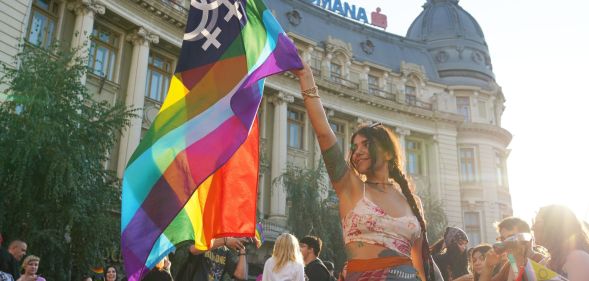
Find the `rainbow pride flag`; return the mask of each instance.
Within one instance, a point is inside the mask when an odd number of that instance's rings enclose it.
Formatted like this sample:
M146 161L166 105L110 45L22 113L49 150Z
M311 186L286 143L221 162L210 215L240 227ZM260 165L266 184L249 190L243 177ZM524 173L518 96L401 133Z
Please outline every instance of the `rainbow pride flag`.
M567 281L569 280L553 271L542 265L530 259L529 258L525 268L525 274L528 281Z
M198 249L208 249L212 238L229 236L254 237L258 173L258 154L259 140L256 114L262 97L264 77L302 66L295 47L261 0L219 0L215 1L192 1L179 61L166 98L152 125L127 164L123 179L121 231L121 244L127 276L130 281L140 280L150 269L181 242L191 240Z
M262 224L258 222L256 225L255 233L256 247L259 248L260 248L265 241L265 236L263 230Z

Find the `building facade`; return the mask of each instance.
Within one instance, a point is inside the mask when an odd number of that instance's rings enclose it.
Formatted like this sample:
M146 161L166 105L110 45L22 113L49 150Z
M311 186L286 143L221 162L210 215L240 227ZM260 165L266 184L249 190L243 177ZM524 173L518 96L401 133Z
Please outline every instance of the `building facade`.
M393 130L400 139L406 161L405 169L418 190L426 190L442 203L450 225L464 227L474 244L493 241L496 235L493 223L512 214L511 201L505 163L509 153L510 133L500 126L505 98L494 77L489 51L481 28L473 17L460 7L457 0L428 0L404 37L330 12L331 1L274 0L265 1L296 45L302 57L313 69L321 98L333 129L343 148L348 148L350 135L358 125L379 121ZM56 41L68 43L88 54L89 72L83 80L97 99L111 102L124 101L127 105L142 109L141 118L136 119L120 138L120 145L112 151L108 167L122 175L124 167L143 134L151 124L165 97L179 54L190 0L0 0L0 61L10 63L18 51L20 42L44 47ZM284 230L288 209L286 191L271 184L290 164L302 167L315 167L321 155L303 105L297 82L291 73L268 78L260 111L261 157L259 195L259 211L270 237Z

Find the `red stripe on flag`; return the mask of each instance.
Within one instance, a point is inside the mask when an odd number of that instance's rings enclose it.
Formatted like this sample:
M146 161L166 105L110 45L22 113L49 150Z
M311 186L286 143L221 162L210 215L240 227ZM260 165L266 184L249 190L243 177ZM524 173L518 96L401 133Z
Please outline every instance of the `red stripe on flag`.
M204 210L203 216L204 234L208 241L215 237L234 236L254 237L256 215L258 179L259 173L259 136L258 119L255 118L252 128L246 140L231 158L220 169L215 172Z

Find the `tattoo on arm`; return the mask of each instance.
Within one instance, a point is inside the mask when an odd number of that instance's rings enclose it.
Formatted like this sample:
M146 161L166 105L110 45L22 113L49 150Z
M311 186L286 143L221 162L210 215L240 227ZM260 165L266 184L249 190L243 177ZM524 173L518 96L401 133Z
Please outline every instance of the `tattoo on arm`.
M342 152L338 144L336 142L333 146L323 152L322 153L326 168L329 176L333 182L338 182L345 174L348 169L347 163L346 163Z

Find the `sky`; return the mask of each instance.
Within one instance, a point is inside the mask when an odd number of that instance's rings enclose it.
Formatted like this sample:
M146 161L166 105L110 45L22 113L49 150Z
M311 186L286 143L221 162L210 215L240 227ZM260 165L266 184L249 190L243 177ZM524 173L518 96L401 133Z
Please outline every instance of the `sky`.
M588 116L589 110L589 88L583 84L589 80L589 17L586 13L589 9L589 2L580 0L549 1L545 0L462 0L458 3L477 20L482 29L488 44L496 80L501 87L506 98L506 108L502 117L502 127L513 133L513 140L508 147L511 151L507 161L508 175L514 215L530 221L540 207L550 204L563 204L569 207L581 218L589 221L589 164ZM365 8L368 15L379 6L388 19L388 32L404 36L410 25L422 10L425 0L342 0Z

